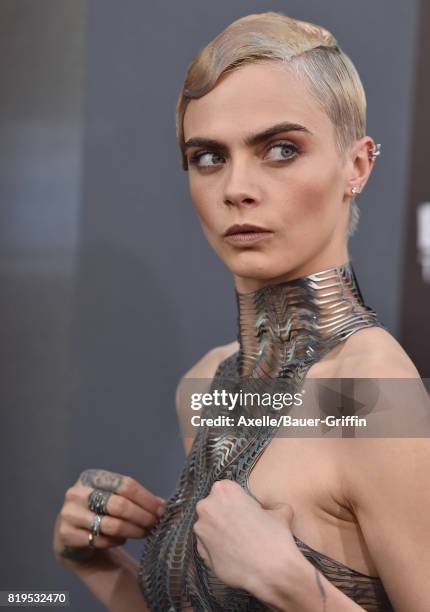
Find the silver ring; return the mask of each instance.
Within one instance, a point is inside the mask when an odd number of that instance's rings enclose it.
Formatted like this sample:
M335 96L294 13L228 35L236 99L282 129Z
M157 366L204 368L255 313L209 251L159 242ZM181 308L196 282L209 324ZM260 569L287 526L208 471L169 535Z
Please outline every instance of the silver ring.
M103 515L107 513L107 506L108 500L112 492L99 489L93 489L90 493L88 497L88 506L91 511L97 514Z
M97 514L92 518L90 528L91 533L95 536L99 536L100 534L101 522L102 516L98 514Z

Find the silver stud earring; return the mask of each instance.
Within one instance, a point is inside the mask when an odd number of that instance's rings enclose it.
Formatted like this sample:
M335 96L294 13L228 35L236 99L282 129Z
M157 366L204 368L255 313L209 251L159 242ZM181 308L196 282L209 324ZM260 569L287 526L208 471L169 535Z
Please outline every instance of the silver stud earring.
M356 194L360 193L360 190L357 186L353 186L351 189L352 195L356 195Z

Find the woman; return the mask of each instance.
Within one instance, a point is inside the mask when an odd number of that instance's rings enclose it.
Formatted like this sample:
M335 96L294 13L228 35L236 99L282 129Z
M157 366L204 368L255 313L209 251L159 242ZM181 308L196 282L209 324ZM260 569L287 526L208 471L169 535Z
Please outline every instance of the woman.
M419 378L419 374L404 350L380 323L375 312L364 304L348 253L347 240L357 227L358 211L353 197L364 189L380 149L365 132L365 95L357 72L332 35L323 28L275 13L263 13L238 19L201 51L190 66L177 105L177 131L184 167L188 171L191 196L207 240L233 274L238 304L238 341L212 350L187 373L184 379L212 379L211 391L227 381L284 381L293 392L307 378ZM240 437L202 427L194 438L184 438L187 459L176 489L166 503L126 477L89 471L70 489L55 529L54 548L58 558L79 574L110 610L321 610L424 611L430 608L430 590L425 579L430 565L427 478L430 454L425 440L365 439L349 441L323 438L281 438L270 428L242 430ZM118 545L127 537L146 537L139 567ZM84 553L87 535L93 547L87 563L75 557Z

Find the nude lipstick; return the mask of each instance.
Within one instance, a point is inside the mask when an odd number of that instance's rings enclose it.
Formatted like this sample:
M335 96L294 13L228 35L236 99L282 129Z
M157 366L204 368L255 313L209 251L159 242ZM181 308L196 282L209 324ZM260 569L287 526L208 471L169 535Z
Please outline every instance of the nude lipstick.
M273 232L261 227L249 224L236 224L227 229L227 231L223 234L226 241L236 246L251 246L258 242L267 238L273 234Z

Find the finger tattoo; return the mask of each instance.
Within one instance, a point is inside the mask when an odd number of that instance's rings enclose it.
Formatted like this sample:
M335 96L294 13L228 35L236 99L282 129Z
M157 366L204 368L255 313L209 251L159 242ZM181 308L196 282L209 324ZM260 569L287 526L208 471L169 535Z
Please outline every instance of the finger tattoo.
M81 484L92 487L102 489L106 491L115 492L119 487L124 477L120 474L100 469L86 469L80 476L79 480Z

